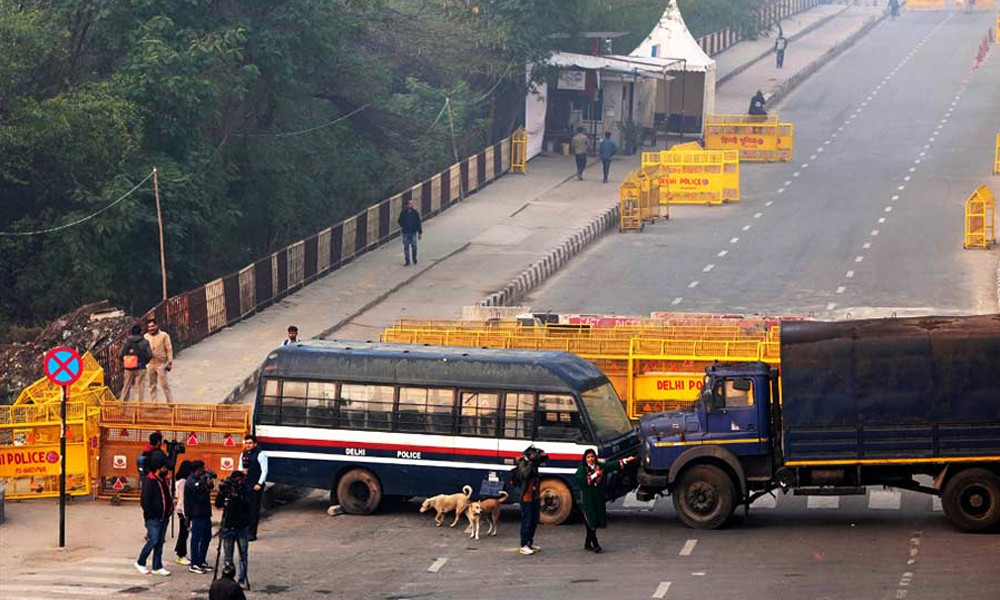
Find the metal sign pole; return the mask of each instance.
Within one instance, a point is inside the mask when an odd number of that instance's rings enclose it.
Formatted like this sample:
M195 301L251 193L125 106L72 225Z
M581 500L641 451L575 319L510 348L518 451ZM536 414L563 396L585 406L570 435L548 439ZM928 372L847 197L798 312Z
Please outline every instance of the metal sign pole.
M68 386L63 385L62 390L61 415L60 444L60 458L61 462L59 484L59 548L65 547L65 506L66 484L66 411L68 395Z

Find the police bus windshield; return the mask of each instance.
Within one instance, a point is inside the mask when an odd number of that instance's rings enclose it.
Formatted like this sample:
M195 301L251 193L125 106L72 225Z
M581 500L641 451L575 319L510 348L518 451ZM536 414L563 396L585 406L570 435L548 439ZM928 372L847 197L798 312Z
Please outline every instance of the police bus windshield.
M626 414L622 409L622 403L615 389L611 383L606 383L600 386L583 392L581 396L591 421L594 432L598 440L604 442L613 440L629 433L634 429Z

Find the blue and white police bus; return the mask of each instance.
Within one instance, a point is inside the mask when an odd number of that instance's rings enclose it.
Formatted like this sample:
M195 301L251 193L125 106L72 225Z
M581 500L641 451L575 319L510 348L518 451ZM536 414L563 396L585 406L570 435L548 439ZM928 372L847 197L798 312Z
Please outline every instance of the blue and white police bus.
M601 459L616 459L637 453L637 435L612 384L594 365L570 353L503 350L342 341L306 341L287 345L269 353L263 368L254 411L255 434L269 457L269 481L331 490L331 499L351 514L371 514L385 497L411 497L460 492L464 484L476 489L490 473L504 480L525 448L534 443L550 457L541 468L542 523L559 524L568 517L572 509L573 475L585 448L596 448ZM609 480L609 501L636 487L634 469Z

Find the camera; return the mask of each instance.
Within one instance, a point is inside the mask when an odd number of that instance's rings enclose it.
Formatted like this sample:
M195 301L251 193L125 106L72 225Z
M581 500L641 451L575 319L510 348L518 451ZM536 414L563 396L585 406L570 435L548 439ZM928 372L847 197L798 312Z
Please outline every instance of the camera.
M545 464L549 460L549 456L542 450L536 447L532 446L526 450L525 455L528 460L538 465Z
M166 441L165 443L168 456L174 456L186 453L186 448L184 443L177 440Z

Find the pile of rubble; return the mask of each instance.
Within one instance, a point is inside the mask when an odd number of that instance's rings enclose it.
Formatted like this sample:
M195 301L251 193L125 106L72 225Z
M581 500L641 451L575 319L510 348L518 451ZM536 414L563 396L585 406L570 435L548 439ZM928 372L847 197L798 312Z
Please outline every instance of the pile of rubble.
M22 389L42 376L42 360L45 353L55 346L70 346L81 353L99 350L116 339L135 323L135 318L112 306L106 300L79 308L54 320L32 342L0 346L0 404L13 402Z

